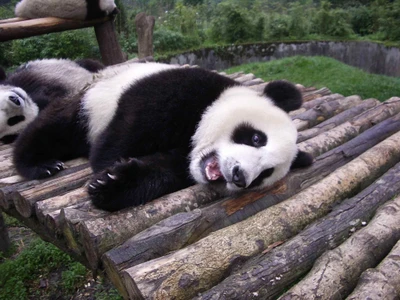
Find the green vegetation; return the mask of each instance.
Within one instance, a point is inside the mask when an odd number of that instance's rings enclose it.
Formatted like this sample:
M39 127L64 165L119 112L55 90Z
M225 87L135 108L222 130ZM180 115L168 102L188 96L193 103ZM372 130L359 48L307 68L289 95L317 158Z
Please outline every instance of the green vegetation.
M81 289L89 280L91 276L90 271L86 269L83 265L75 261L69 256L51 244L47 243L30 233L30 237L20 235L18 245L15 242L10 252L5 258L0 252L0 300L19 299L49 299L53 298L62 299L68 299L76 293L77 289ZM96 288L93 288L94 299L103 299L118 300L122 299L116 290L100 283L96 283ZM6 223L8 227L24 227L19 222L12 218L8 217L4 214Z
M350 1L326 0L188 0L115 0L121 12L116 18L116 27L123 50L132 58L137 51L137 40L134 19L138 12L145 12L156 17L154 37L154 47L156 56L171 51L180 52L202 47L245 42L256 42L306 40L364 40L379 41L392 46L399 46L400 30L399 22L400 14L400 0L354 0ZM53 57L75 58L88 57L96 58L99 54L93 30L90 28L66 33L58 33L35 37L21 41L14 41L0 44L0 65L9 67L34 58ZM0 7L0 19L13 17L13 8L18 0L12 0Z
M356 95L360 95L363 99L370 98L375 98L384 101L391 97L400 95L400 78L389 77L380 75L370 74L353 67L349 66L331 58L323 57L310 57L297 56L264 63L254 63L234 67L225 71L231 73L241 71L248 73L252 73L266 81L284 79L307 86L314 86L318 88L327 87L334 93L339 93L345 96Z

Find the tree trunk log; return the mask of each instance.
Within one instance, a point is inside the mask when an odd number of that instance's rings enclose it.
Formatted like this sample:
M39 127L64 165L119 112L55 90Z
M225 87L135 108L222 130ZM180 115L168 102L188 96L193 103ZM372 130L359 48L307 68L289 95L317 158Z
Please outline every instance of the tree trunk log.
M0 208L0 252L6 253L9 250L10 246L10 242L8 234L8 231L4 221L3 214L2 210Z
M307 272L311 269L315 260L327 250L334 248L341 244L355 229L360 227L371 219L377 208L400 193L400 162L391 169L370 186L354 197L343 202L325 217L317 221L290 240L272 251L267 251L263 254L250 260L239 270L219 284L203 294L200 299L274 299ZM391 274L400 274L394 272Z
M127 239L153 225L163 219L180 212L194 209L200 206L211 202L221 197L218 193L202 185L196 185L165 196L164 196L145 205L132 208L115 213L102 218L81 222L80 232L84 245L87 258L90 262L93 269L97 268L99 264L101 255L112 248L112 247L121 243Z
M153 31L155 23L155 16L148 16L143 12L142 12L135 16L135 24L138 37L138 57L141 58L149 56L153 56Z
M102 58L103 63L107 66L116 64L124 62L126 60L122 51L117 37L113 19L108 20L108 21L95 25L94 29Z
M312 127L324 121L341 112L359 104L362 102L361 98L358 96L351 96L345 98L339 99L322 104L296 116L292 117L294 123L296 127L299 131Z
M327 252L317 260L309 274L301 281L279 299L342 299L348 295L356 285L360 275L365 270L374 266L380 262L400 238L400 196L389 202L379 209L376 215L369 225L357 232L342 244L333 250Z
M322 133L332 129L345 122L355 117L368 110L377 106L380 102L375 99L368 99L363 101L358 105L340 113L337 115L317 125L312 128L302 131L298 133L297 143L299 143L314 137Z
M307 102L303 102L302 106L298 109L290 112L289 113L290 116L294 116L303 113L308 110L324 103L326 103L335 100L344 98L345 97L340 94L333 94L329 95L317 98L313 100L311 100Z
M213 233L194 244L174 253L136 266L123 271L123 275L129 294L132 299L139 297L158 299L172 298L177 299L184 299L195 296L199 292L206 290L222 280L228 270L247 258L258 254L268 246L275 242L287 239L300 231L308 224L327 213L333 204L359 191L396 163L400 153L400 133L397 133L366 152L320 181L286 201L269 208L244 221Z
M86 183L86 182L92 174L91 168L84 168L84 169L70 173L68 176L64 176L45 181L42 183L31 188L26 189L17 191L12 193L12 197L16 208L19 213L23 216L27 218L31 216L35 213L35 203L44 199L55 196L61 193L69 191L80 187ZM73 170L72 168L67 171Z
M357 286L353 292L349 295L348 300L361 300L370 297L373 299L399 299L400 295L400 253L400 239L386 258L374 269L369 269L363 272Z

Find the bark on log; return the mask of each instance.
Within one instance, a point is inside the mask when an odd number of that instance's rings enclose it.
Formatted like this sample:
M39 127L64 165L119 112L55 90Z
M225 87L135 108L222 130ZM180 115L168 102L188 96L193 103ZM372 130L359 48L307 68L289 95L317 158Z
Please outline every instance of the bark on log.
M312 128L302 131L298 133L297 143L299 143L316 136L322 133L334 128L343 123L350 120L360 114L369 109L376 107L380 102L375 99L368 99L363 101L358 105L342 112L335 116L317 125Z
M222 280L227 271L240 261L259 253L272 243L286 239L297 233L314 220L326 214L334 203L354 194L370 183L397 162L400 152L400 133L397 133L366 152L346 165L335 171L324 179L292 197L288 200L267 209L244 221L213 233L194 244L174 253L136 266L123 271L124 282L132 299L139 297L153 299L163 299L167 298L184 299L195 296L199 292L206 290Z
M331 94L331 92L328 88L324 87L320 89L314 91L306 92L303 95L303 101L306 102L316 99L321 97L326 96Z
M338 98L343 98L345 97L340 94L333 94L329 95L317 98L313 100L311 100L307 102L303 102L302 107L296 110L289 112L289 115L292 116L297 115L303 113L308 110L319 105L335 100L340 99Z
M6 185L2 187L0 182L0 205L4 210L8 210L10 207L14 207L14 204L12 196L15 191L22 191L26 189L30 189L36 186L47 180L37 180L25 181L25 179L19 176L14 177L7 177L9 178L4 179L3 183L8 182L14 182L14 185ZM58 178L62 176L66 176L71 173L84 168L88 166L87 159L80 158L65 162L66 169L55 176L54 178Z
M42 224L46 224L46 216L50 214L55 211L59 211L64 207L68 207L88 200L88 195L86 187L82 187L62 195L54 196L56 197L51 197L45 200L36 202L35 205L35 209L36 215L38 219Z
M218 193L200 185L196 185L180 191L164 196L145 205L128 209L106 216L107 217L82 222L81 231L80 233L84 244L86 255L93 269L97 268L99 264L101 255L115 246L152 225L174 214L184 211L191 210L211 202L221 197Z
M335 128L303 142L299 144L299 149L310 153L314 156L317 156L332 149L345 142L352 139L359 134L372 126L381 122L392 122L396 123L399 119L399 115L394 115L400 113L400 98L392 98L387 101L357 116L351 120L342 124Z
M153 56L153 31L155 23L155 16L148 16L143 12L142 12L135 16L135 22L136 30L138 37L138 57L141 58L148 56Z
M235 81L236 81L243 84L244 83L248 81L252 80L256 78L254 74L250 73L244 75L242 75L236 78Z
M359 300L371 298L374 299L388 299L398 300L400 296L400 239L389 254L376 268L367 270L363 272L355 289L347 298L349 300Z
M3 214L2 210L0 208L0 252L6 253L9 250L10 246L10 242L8 234L8 231L4 221Z
M327 250L337 247L353 232L371 219L377 208L400 193L400 162L370 186L354 197L343 202L325 217L315 222L293 238L277 248L251 259L239 270L227 278L223 282L204 293L199 298L206 299L274 299L306 273L312 267L315 260ZM391 274L400 274L394 272Z
M297 299L342 299L348 295L354 288L362 272L368 268L373 267L380 262L400 238L400 196L390 201L381 208L368 226L355 233L351 237L338 247L327 252L317 260L309 274L301 281L281 297L282 300Z
M45 17L47 18L29 19L23 19L20 21L16 21L8 23L4 23L0 24L0 42L29 37L39 35L50 33L76 29L95 26L94 25L108 21L109 19L108 17L100 19L85 21L68 19L64 19L52 17Z
M293 122L299 131L312 127L324 121L341 112L357 105L361 103L362 99L358 96L352 96L340 99L339 99L321 104L301 114L292 117Z
M68 176L64 176L45 181L31 188L16 191L12 193L11 197L18 212L23 216L27 218L31 216L35 213L35 203L44 199L58 195L80 187L86 183L86 182L92 174L92 169L87 167L81 170L68 174Z
M126 60L125 56L122 51L117 37L114 23L113 18L105 22L97 24L94 27L96 38L98 42L99 48L103 63L107 66L116 64L124 62Z
M353 140L317 158L311 167L291 172L283 182L270 191L258 193L246 193L243 197L227 198L199 210L174 215L143 232L139 235L127 240L120 247L116 247L105 254L102 259L108 275L116 286L120 285L118 274L121 270L158 257L172 251L177 250L206 236L212 232L243 220L261 211L286 199L320 180L335 170L392 134L400 130L400 119L393 123L390 119L386 122L379 124L361 134ZM365 143L365 141L373 142L373 144ZM179 236L179 240L174 238Z

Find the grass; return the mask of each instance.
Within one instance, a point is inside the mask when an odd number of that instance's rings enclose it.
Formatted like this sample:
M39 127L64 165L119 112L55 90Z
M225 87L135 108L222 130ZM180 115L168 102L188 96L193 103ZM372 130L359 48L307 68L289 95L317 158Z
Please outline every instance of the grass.
M53 245L45 242L35 235L31 233L34 237L29 240L20 237L20 245L16 246L15 240L11 251L5 255L0 254L0 300L19 299L71 299L76 293L85 294L90 294L92 299L100 299L119 300L123 298L118 295L118 292L108 284L106 285L101 282L92 280L90 271ZM18 221L4 214L7 227L24 227ZM91 282L91 288L86 288L88 282Z
M261 63L252 63L231 68L224 71L231 73L242 71L246 73L252 73L266 81L281 79L285 79L295 83L299 83L305 86L314 86L318 88L325 87L329 88L334 93L338 93L345 96L358 95L364 99L371 98L375 98L381 101L386 100L393 96L400 96L400 78L371 74L345 64L331 58L317 56L311 57L299 56L295 56L278 60Z

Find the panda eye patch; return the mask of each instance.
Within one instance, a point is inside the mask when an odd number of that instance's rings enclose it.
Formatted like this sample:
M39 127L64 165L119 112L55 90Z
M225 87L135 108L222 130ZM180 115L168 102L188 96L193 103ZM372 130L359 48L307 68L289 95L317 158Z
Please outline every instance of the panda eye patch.
M244 123L235 128L232 135L232 139L234 143L240 144L244 144L249 146L258 148L261 147L265 146L267 142L267 137L265 133L261 131L256 129L252 126L250 124Z

